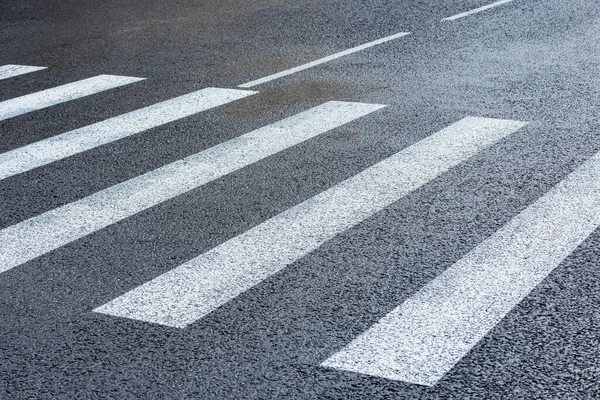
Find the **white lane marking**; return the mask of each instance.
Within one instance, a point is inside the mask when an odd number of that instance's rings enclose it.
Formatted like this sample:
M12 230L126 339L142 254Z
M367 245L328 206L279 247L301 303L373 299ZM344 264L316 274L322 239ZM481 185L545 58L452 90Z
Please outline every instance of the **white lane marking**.
M65 102L83 97L121 86L140 81L146 78L140 78L109 75L99 75L94 77L78 81L15 98L0 102L0 121Z
M329 102L316 107L172 163L63 206L4 229L0 231L0 272L3 272L133 215L198 187L316 136L385 107L381 105L343 102Z
M73 155L138 133L194 114L206 110L249 96L259 92L244 90L212 88L206 88L201 90L171 99L84 127L7 152L0 155L0 180L50 163Z
M231 239L207 252L94 310L101 313L175 327L183 328L201 318L296 260L314 250L328 240L385 208L486 147L494 143L523 126L523 122L470 117L462 120L382 161L351 178Z
M48 68L46 67L27 66L19 65L4 65L0 67L0 80L6 79L21 75L30 73Z
M433 386L462 358L505 316L600 225L600 152L494 234L344 348L324 362L323 366L428 386Z
M493 8L497 7L504 4L514 1L515 0L501 0L496 2L495 2L488 5L484 6L468 11L444 18L440 21L450 21L465 17L474 14Z
M407 32L402 32L397 34L396 34L379 39L344 51L313 61L296 67L255 80L239 85L240 88L249 88L274 80L308 69L313 67L356 52L390 41L411 34Z

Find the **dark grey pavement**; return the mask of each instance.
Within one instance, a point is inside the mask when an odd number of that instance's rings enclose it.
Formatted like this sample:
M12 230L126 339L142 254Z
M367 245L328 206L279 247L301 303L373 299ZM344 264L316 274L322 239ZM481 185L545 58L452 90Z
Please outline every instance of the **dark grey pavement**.
M0 63L47 66L45 70L0 81L0 101L100 74L142 77L146 80L0 122L0 153L208 86L230 88L401 31L410 35L253 88L258 94L0 181L0 228L4 228L330 100L385 104L389 107L268 158L0 274L0 399L600 399L600 235L596 231L437 384L429 387L323 368L319 365L457 261L600 150L600 3L596 0L519 0L459 20L440 22L442 18L492 2L483 0L422 1L362 0L239 1L145 0L99 2L4 0L0 4ZM529 125L327 243L183 330L95 313L91 310L323 191L462 118L469 115L527 121Z

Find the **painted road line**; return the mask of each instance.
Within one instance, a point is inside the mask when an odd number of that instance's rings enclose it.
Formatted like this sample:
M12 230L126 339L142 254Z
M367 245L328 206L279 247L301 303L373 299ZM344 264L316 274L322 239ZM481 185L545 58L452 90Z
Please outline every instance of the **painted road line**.
M17 116L83 97L128 84L143 80L146 78L140 78L109 75L99 75L94 77L82 80L30 94L0 102L0 121Z
M172 270L94 310L97 312L180 328L184 328L320 246L325 242L383 209L441 174L523 126L523 122L482 118L466 118L365 170L357 175L237 236Z
M30 73L48 68L46 67L27 66L17 65L4 65L0 67L0 80L6 79L14 77L21 75Z
M50 163L141 132L245 97L259 92L244 90L212 88L206 88L201 90L184 95L137 110L84 127L7 152L0 155L0 180Z
M313 61L296 67L249 82L238 86L240 88L249 88L274 80L302 71L347 55L358 52L362 50L411 34L407 32L402 32L397 34L396 34L379 39L353 48Z
M342 102L329 102L180 160L81 199L4 229L0 231L0 272L3 272L149 208L180 195L295 145L380 109L382 105Z
M474 14L493 8L497 7L504 4L511 2L515 0L501 0L496 2L495 2L488 5L484 6L468 11L444 18L440 21L450 21L465 17Z
M323 366L428 386L434 385L458 362L505 316L600 225L600 152L571 174L546 194L460 260L432 281L339 352L324 362Z

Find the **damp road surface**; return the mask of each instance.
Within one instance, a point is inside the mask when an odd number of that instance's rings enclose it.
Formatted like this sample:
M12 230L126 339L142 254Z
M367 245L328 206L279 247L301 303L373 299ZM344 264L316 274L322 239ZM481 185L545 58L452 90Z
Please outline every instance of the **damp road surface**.
M600 5L597 0L445 0L441 1L357 0L148 0L85 2L66 0L3 0L0 5L0 400L43 399L331 399L600 399L600 275Z

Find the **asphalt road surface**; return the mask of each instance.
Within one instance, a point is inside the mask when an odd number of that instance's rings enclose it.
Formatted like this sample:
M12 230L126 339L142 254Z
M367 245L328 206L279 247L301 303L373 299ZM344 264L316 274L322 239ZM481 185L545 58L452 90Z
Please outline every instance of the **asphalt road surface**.
M600 3L596 0L463 0L425 1L375 0L205 0L60 1L2 0L0 8L0 399L600 399L600 390L600 94Z

